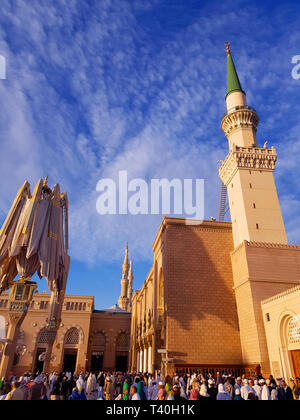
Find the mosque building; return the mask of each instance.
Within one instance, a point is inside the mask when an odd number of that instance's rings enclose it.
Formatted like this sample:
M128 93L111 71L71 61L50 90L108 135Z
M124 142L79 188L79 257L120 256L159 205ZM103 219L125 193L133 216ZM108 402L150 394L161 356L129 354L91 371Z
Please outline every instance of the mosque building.
M212 221L188 223L186 219L164 218L153 244L153 265L141 289L135 292L132 299L130 370L151 371L162 369L169 373L197 371L214 372L221 370L235 374L254 372L283 376L288 379L292 376L300 376L300 246L288 244L273 174L277 158L275 147L259 146L257 139L258 114L247 102L232 57L229 44L227 44L227 89L226 102L227 110L220 125L228 140L229 152L219 169L219 175L227 190L232 223Z
M179 218L164 217L153 243L153 264L140 290L133 291L133 264L128 258L128 243L126 248L121 281L121 293L117 305L105 310L95 310L93 296L65 296L60 326L53 349L51 370L127 370L145 372L161 371L165 374L193 372L215 373L220 370L237 375L245 372L286 377L300 376L300 246L288 244L273 173L277 158L276 149L257 140L258 114L247 102L227 43L227 80L226 111L220 125L228 140L229 152L219 169L219 175L227 190L231 222L211 220L198 221ZM44 326L50 295L44 293L35 295L21 329L13 370L21 374L27 370L41 369L47 340ZM8 323L7 293L0 296L0 313Z

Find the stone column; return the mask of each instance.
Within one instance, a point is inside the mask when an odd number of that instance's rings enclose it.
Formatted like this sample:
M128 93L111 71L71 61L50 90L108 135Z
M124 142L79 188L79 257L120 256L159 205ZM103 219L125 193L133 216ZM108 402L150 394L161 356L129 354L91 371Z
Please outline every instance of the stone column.
M147 369L148 373L152 373L152 347L148 347L148 365Z
M54 342L56 338L57 332L56 330L52 331L48 330L47 332L47 336L48 340L47 340L45 356L43 368L43 372L46 373L50 374L50 367L52 352Z
M143 357L143 373L146 373L147 369L147 359L148 349L146 348L144 348Z
M151 366L151 373L154 374L155 374L155 366L156 350L156 346L155 335L155 331L152 337L152 343Z
M139 371L142 372L143 368L143 350L141 347L140 354L140 364L139 362L140 366L138 367L140 367Z
M5 343L0 366L0 377L2 378L9 379L12 371L13 364L20 327L28 311L29 305L33 297L34 290L36 289L36 283L28 281L19 281L12 285L9 297L9 324L6 343Z
M0 370L0 378L4 377L5 379L9 379L12 369L16 348L20 327L26 315L26 311L23 312L9 313L9 326L8 330L6 343L5 343L1 361Z

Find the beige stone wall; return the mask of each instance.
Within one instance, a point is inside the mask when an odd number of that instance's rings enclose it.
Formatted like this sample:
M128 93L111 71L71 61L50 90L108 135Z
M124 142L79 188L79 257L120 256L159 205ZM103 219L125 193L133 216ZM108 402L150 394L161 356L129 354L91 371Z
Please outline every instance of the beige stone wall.
M300 351L300 285L261 302L264 326L266 334L268 354L270 361L271 371L274 376L283 376L288 382L291 377L299 376L299 365L297 372L292 355L292 351ZM294 321L292 329L289 325Z
M164 348L168 350L168 358L175 359L168 367L168 371L174 370L176 364L192 365L197 364L213 364L238 365L242 363L242 356L234 291L230 255L233 248L231 223L206 221L198 226L190 226L186 224L185 219L165 218L159 230L153 245L154 257L154 264L141 290L135 293L133 300L131 340L131 365L133 370L137 365L138 354L152 344L152 370L161 368L161 357L156 350ZM149 310L153 315L153 328L143 329L143 320ZM144 298L147 289L147 299Z
M131 313L111 313L103 311L98 311L92 314L89 337L88 358L90 362L93 349L93 339L98 332L102 333L105 337L105 344L103 349L104 353L103 368L105 370L114 370L115 366L117 353L121 353L126 352L128 356L129 350L130 327L131 321ZM128 342L127 346L117 347L118 336L123 333L128 337ZM90 368L90 363L86 368Z
M51 371L59 371L63 370L64 356L66 350L65 339L66 335L70 329L75 328L79 331L79 337L78 344L74 345L68 345L68 351L77 351L76 371L78 372L90 369L90 358L91 354L90 339L91 334L99 330L104 330L108 338L108 344L104 354L104 359L105 363L104 367L114 369L115 365L115 358L114 343L119 332L126 331L129 335L130 323L130 313L113 314L103 311L94 313L94 300L93 296L80 296L66 295L64 301L60 326L57 335L52 351L53 359L50 366ZM32 304L24 321L22 324L19 344L26 347L26 351L20 358L18 363L14 368L14 372L19 375L34 368L38 348L41 349L46 345L42 343L37 344L40 332L43 330L48 313L50 298L50 294L35 294ZM4 316L8 323L8 305L6 302L8 298L8 294L3 294L0 298L0 315ZM127 354L129 349L129 342L127 348Z
M261 310L261 301L271 297L288 289L300 283L300 247L284 245L254 243L244 242L237 249L232 252L232 262L234 282L238 313L244 364L260 364L264 374L270 373L270 367L263 318Z
M174 363L199 364L242 364L242 358L235 299L233 289L233 280L230 259L230 253L233 247L231 224L220 222L205 222L200 226L186 226L182 223L167 225L165 232L164 269L166 309L167 315L167 347L169 351L169 357L174 357Z

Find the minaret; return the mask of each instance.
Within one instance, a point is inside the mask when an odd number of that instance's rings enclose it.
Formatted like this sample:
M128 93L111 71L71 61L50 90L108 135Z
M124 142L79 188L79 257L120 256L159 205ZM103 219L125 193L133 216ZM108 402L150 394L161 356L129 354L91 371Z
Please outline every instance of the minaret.
M133 275L133 263L132 258L131 256L129 272L128 277L128 289L127 294L128 302L127 311L130 312L131 312L132 304L132 289L134 276Z
M124 262L123 263L122 269L121 290L121 294L119 298L118 303L119 307L124 310L127 311L128 301L127 295L128 285L128 272L129 268L128 259L128 241L126 245L126 246Z
M247 105L246 95L241 86L230 51L230 44L226 44L227 54L227 93L226 97L227 113L223 116L221 127L229 141L229 153L226 159L219 169L220 178L227 187L232 224L234 244L235 248L245 240L249 241L287 244L287 239L273 175L277 155L274 147L268 149L265 142L264 147L258 147L256 135L259 118L255 110Z
M292 249L288 249L286 234L273 175L277 156L275 147L267 148L267 141L263 147L258 147L256 135L259 119L255 110L247 105L246 95L241 86L231 54L229 44L226 44L227 54L227 92L226 99L227 111L222 120L221 126L229 142L229 153L219 169L220 178L227 187L233 233L234 249L231 253L231 257L233 276L233 288L235 292L236 299L243 359L244 365L260 365L266 375L270 374L270 365L261 306L262 301L293 286L295 279L291 280Z

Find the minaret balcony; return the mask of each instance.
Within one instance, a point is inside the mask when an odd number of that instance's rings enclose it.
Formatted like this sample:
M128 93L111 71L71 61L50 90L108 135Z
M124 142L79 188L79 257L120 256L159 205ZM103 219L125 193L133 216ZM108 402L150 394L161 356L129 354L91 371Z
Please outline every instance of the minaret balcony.
M258 115L254 109L249 106L245 105L243 106L237 106L228 110L228 112L224 114L221 123L221 127L227 137L236 129L243 128L247 128L251 127L256 131L257 127L259 123L259 119Z
M275 165L277 158L277 153L274 147L270 148L246 147L241 147L234 145L232 149L227 156L225 160L222 164L219 169L219 175L224 184L227 186L231 180L238 169L247 170L255 170L274 171Z

